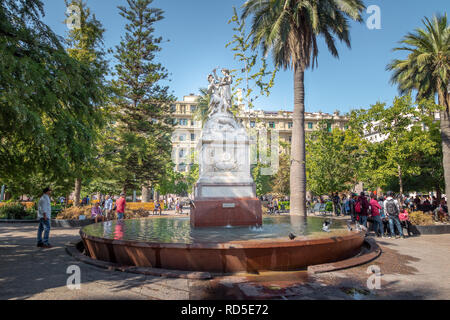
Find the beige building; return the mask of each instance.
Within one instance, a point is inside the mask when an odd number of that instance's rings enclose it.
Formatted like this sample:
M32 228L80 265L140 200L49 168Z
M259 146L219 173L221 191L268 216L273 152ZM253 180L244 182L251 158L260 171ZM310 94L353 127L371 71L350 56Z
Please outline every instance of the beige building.
M176 128L172 137L173 151L172 158L177 166L177 171L186 171L194 161L195 150L197 146L201 134L202 122L194 119L194 114L197 107L196 102L199 97L194 95L184 96L183 101L177 101L172 104L173 116L176 120ZM259 110L250 110L242 108L237 117L246 128L259 128L264 127L278 132L281 141L291 142L292 134L292 112L286 111L276 111L272 112ZM314 131L317 127L318 123L324 120L331 120L330 132L333 128L347 129L347 117L338 113L330 114L319 112L305 113L305 129L307 133Z

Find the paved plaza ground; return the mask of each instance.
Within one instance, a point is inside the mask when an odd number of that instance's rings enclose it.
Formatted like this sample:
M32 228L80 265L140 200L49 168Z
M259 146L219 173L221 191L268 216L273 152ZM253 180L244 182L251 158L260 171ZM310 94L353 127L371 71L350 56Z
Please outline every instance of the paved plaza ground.
M210 280L175 279L110 271L82 263L76 260L65 251L65 243L79 241L79 229L51 229L51 241L53 248L44 250L36 247L37 224L0 224L0 299L133 299L158 300L245 299L450 299L450 235L431 235L402 239L384 239L378 242L383 251L382 255L376 260L366 265L336 272L312 275L305 271L293 272L271 272L258 275L240 274L225 276L217 276ZM72 291L65 285L69 276L66 271L70 265L78 265L81 269L81 289ZM369 277L367 270L370 265L378 265L381 271L381 290L368 290L366 284Z

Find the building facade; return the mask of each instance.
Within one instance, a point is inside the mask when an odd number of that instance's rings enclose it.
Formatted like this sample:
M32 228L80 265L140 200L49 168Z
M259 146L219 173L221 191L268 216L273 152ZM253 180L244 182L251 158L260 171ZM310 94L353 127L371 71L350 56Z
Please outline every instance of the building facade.
M188 170L195 160L195 151L198 145L201 134L202 126L202 122L194 118L197 105L198 96L192 95L183 97L183 101L177 101L172 104L173 115L176 125L172 138L172 143L173 149L172 158L176 166L177 171L183 172ZM292 119L293 113L288 111L275 111L249 110L242 107L236 118L248 129L257 129L264 128L275 131L279 134L280 141L291 142L293 121ZM329 130L339 128L343 130L347 129L348 120L346 116L342 115L337 112L330 114L318 112L312 113L305 113L305 126L306 134L315 130L320 122L326 120L330 120Z

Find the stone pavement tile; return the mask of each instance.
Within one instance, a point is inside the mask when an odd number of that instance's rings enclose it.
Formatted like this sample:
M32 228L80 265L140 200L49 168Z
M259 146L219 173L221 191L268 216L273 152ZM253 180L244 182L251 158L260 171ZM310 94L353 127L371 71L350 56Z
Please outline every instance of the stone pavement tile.
M450 299L450 282L445 280L450 278L450 270L448 266L450 262L450 235L424 236L407 239L384 239L379 242L383 251L382 255L372 263L349 269L303 278L299 275L285 273L280 277L272 274L253 278L247 275L224 276L209 280L173 279L120 272L103 269L79 262L65 252L65 243L79 239L78 229L53 229L51 233L51 242L55 247L46 251L35 247L36 226L0 226L0 299L189 299L193 300L210 299L243 299L247 297L254 299L266 298L277 299ZM365 290L368 277L367 268L372 264L380 267L382 274L382 288L366 294L350 294L351 290ZM66 271L69 265L78 265L81 269L81 290L69 290L66 286L68 275Z
M189 291L173 289L166 286L160 285L157 283L145 283L141 288L140 294L147 297L152 299L165 300L189 300Z

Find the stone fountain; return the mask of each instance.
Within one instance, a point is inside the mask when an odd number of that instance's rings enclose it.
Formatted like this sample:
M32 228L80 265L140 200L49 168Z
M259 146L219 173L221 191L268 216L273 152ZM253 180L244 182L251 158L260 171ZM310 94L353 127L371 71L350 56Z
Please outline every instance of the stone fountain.
M312 217L304 218L300 224L292 216L268 217L262 218L262 206L256 196L255 185L250 173L250 151L249 138L244 128L231 113L231 85L232 79L228 70L222 69L223 77L218 78L215 71L208 76L210 97L209 114L201 135L200 168L200 176L195 188L195 195L190 217L154 217L147 219L130 219L93 224L81 229L80 233L87 255L93 259L110 262L120 266L132 266L194 271L202 271L226 273L244 271L253 273L266 270L278 271L297 270L310 266L340 261L354 256L360 253L366 233L347 228L343 222L336 221L326 233L322 227L323 219Z

